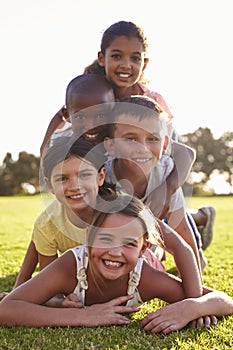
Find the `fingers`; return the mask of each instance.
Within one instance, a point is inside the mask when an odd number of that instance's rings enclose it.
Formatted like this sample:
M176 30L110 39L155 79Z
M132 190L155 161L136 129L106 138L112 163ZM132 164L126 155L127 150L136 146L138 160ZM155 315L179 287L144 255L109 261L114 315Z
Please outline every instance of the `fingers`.
M74 293L72 293L68 295L67 296L63 301L62 303L62 307L67 308L83 308L83 303L79 301L77 295Z
M180 329L184 327L188 322L188 318L183 315L181 317L181 313L174 312L173 306L169 305L154 312L146 316L142 322L142 327L144 331L149 331L155 333L161 332L165 334L167 334Z
M66 299L62 302L61 306L64 308L83 308L83 306L82 302L76 301L70 301Z
M218 323L217 317L213 315L209 317L211 318L211 322L214 326L215 325Z
M66 299L67 299L74 302L79 302L77 295L74 293L70 293L72 294L67 295Z
M125 324L129 324L133 322L132 320L122 315L117 315L120 317L117 317L115 322L113 323L116 324L120 324L118 325L122 324L121 325Z
M127 301L132 299L134 297L132 295L128 295L124 296L118 297L112 300L105 304L108 304L114 306L120 305L126 303Z
M183 327L179 323L175 323L174 320L166 319L155 318L149 322L143 325L143 330L147 332L149 331L153 333L157 333L161 332L164 334L168 334L172 332L181 328Z
M217 320L216 316L212 315L210 316L204 316L192 321L190 324L191 328L200 328L204 327L206 328L210 328L211 324L215 325L217 324Z

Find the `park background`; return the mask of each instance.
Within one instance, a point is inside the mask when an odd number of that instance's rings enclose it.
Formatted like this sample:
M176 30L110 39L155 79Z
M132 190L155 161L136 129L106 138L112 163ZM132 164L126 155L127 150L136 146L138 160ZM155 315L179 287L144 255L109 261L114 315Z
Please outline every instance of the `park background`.
M163 95L174 116L174 125L179 135L184 135L182 140L197 149L197 159L191 181L198 182L194 193L202 191L214 194L232 194L232 166L233 128L231 115L232 111L231 100L233 73L232 65L233 53L231 47L233 27L231 4L231 0L167 0L123 1L101 0L97 1L67 0L10 0L0 2L0 23L1 57L0 73L1 115L2 125L0 129L0 187L5 189L0 189L0 195L16 194L20 192L34 192L38 190L35 175L39 161L32 156L38 157L41 143L50 120L64 103L66 87L71 79L83 72L84 67L93 61L97 56L103 31L113 23L122 20L132 21L143 27L148 37L150 61L145 73L150 82L150 87Z
M99 48L102 33L111 24L120 20L133 21L144 28L149 40L150 61L145 74L151 82L151 88L163 95L174 115L174 124L183 141L197 149L197 160L193 168L194 191L197 195L192 198L190 205L194 209L209 203L217 210L213 241L205 252L208 262L203 278L206 284L232 295L233 266L232 215L233 208L232 195L232 148L233 144L232 105L233 58L232 41L233 25L231 0L146 0L142 1L108 0L0 0L0 33L1 45L0 86L1 108L0 149L0 236L0 291L10 291L13 286L31 236L34 221L44 208L37 186L39 159L39 150L47 125L52 117L64 103L65 90L69 81L82 72L85 66L93 61ZM168 336L147 334L140 330L140 319L144 314L162 306L161 301L154 301L143 308L138 320L128 327L107 326L88 329L84 327L72 328L51 328L35 329L24 327L0 328L0 349L7 350L49 349L128 350L148 350L157 349L188 350L233 349L233 329L232 316L220 319L218 325L208 330L191 330L187 328ZM174 273L174 262L169 259L166 266ZM214 176L214 190L210 182L212 172Z

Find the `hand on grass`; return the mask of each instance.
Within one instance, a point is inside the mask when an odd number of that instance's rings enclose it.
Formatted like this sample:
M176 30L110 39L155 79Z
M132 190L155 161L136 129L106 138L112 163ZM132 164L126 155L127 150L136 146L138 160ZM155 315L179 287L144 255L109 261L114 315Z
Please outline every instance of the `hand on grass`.
M70 293L72 294L67 295L63 301L62 300L61 307L66 308L72 308L70 307L79 308L83 308L83 306L82 302L79 301L77 295L74 293Z
M168 305L162 308L157 310L154 312L147 315L142 322L142 327L144 331L150 331L153 333L163 332L161 333L167 334L177 330L179 330L186 326L190 321L190 310L189 305L187 305L185 300L172 304Z
M116 325L122 325L131 323L133 321L121 314L138 312L140 308L130 307L122 305L132 298L132 296L122 296L105 303L92 305L85 308L85 315L82 319L83 325L88 326L95 326L115 324Z
M210 328L211 324L215 325L217 324L217 320L216 316L210 315L212 316L209 316L201 317L195 320L191 321L190 326L192 328L203 328L201 327Z

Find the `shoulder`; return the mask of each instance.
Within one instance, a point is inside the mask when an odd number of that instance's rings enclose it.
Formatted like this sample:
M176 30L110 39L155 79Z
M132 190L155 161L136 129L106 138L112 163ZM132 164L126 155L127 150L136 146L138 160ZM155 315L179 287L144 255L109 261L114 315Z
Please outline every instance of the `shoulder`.
M88 265L88 258L89 260L88 251L87 245L81 245L73 248L68 251L72 252L74 258L76 262L76 268L77 274L79 271L83 271L83 268L86 269ZM66 254L65 252L64 254Z
M157 96L159 96L159 94L157 92L153 91L143 84L142 83L138 83L139 86L142 90L144 95L153 99L156 101L157 101Z
M54 217L59 217L61 214L62 210L62 206L60 202L56 200L53 200L46 208L37 218L35 221L35 225L40 225L42 224L43 226L50 221L53 220Z

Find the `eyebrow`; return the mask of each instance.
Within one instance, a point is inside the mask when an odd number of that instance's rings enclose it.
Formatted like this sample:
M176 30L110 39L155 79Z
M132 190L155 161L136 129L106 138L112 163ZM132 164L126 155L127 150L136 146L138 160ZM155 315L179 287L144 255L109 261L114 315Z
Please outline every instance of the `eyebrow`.
M81 170L80 169L79 173L88 172L86 171L91 172L89 171L93 172L96 170L92 168L86 168ZM93 167L94 167L94 166L93 165Z
M96 234L99 236L106 237L110 238L115 236L115 235L110 233L104 232L100 232ZM138 242L138 239L130 237L126 237L122 239L124 239L124 240L132 242Z
M123 52L124 50L117 49L113 49L112 48L111 53L116 52ZM144 52L135 51L130 54L137 54L141 56L143 53Z
M95 170L93 165L93 169L91 168L85 168L79 171L79 175L81 173L87 172L91 172L89 171L94 172ZM54 178L63 176L67 176L69 174L65 173L56 173L58 174L54 174L52 177Z
M133 136L137 136L137 135L136 131L135 133L131 132L125 132L127 133L123 133L121 136L123 137L121 138L126 137ZM149 134L147 135L153 136L160 137L160 134L157 132L151 132L145 131Z

